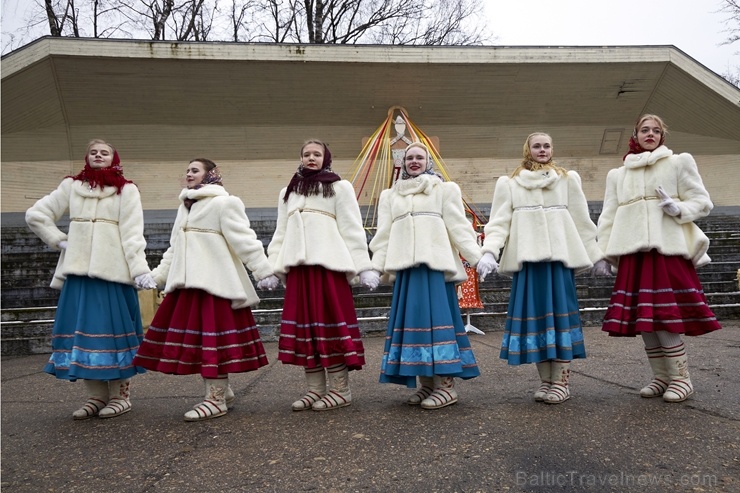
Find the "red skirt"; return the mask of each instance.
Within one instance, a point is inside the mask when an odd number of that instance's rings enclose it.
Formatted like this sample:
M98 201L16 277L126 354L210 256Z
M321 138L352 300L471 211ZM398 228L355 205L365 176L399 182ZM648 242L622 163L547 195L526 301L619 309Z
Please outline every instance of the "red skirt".
M357 320L351 288L344 273L332 271L320 266L297 266L291 268L287 275L285 297L280 330L278 359L284 363L310 368L327 367L344 363L351 370L360 369L365 363L363 346Z
M235 310L231 308L231 300L217 297L198 289L180 289L167 294L156 313L134 360L134 364L150 370L179 375L199 374L206 378L216 378L225 374L252 371L269 364L251 311L248 307Z
M700 335L722 328L709 307L697 274L691 261L680 256L665 256L654 250L621 256L617 275L609 306L605 315L602 329L612 336L633 336L642 332L664 331L692 336Z

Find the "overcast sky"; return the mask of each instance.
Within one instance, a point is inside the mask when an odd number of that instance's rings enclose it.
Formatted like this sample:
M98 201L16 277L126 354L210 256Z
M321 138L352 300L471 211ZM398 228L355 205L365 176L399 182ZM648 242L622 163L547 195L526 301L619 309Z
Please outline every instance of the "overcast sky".
M740 41L727 47L719 44L728 36L722 32L727 14L716 13L722 5L720 0L621 0L617 1L585 0L481 0L491 21L492 31L498 36L495 45L518 46L525 45L548 46L594 46L673 45L718 74L740 72ZM7 34L23 25L29 8L39 0L2 0L2 52L6 54L9 41ZM37 37L48 33L48 26L41 24Z
M624 0L614 1L592 0L516 0L510 1L484 0L488 15L492 20L492 29L498 37L496 45L577 46L673 45L718 74L740 71L740 41L728 46L719 46L728 35L722 32L726 27L724 22L728 16L717 12L722 6L721 0Z

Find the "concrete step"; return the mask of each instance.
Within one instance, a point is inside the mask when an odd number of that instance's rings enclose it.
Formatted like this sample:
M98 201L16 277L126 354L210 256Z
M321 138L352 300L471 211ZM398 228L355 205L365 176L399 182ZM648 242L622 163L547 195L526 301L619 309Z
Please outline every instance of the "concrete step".
M54 304L40 307L30 308L3 309L0 330L2 337L2 355L43 353L50 351L50 334L56 309ZM358 319L365 334L384 333L390 306L390 292L385 292L374 298L370 295L364 295L356 298ZM493 289L488 295L482 297L484 307L480 309L463 310L464 319L470 318L471 324L484 331L498 330L504 327L509 296L497 295ZM252 311L266 341L277 339L282 310L282 298L266 298ZM735 291L707 293L708 302L719 319L740 319L740 292ZM585 325L600 324L609 301L607 296L598 298L580 298L580 309L582 321Z
M60 291L48 287L48 282L46 287L22 287L13 290L13 295L9 296L7 293L3 295L2 304L3 310L10 308L30 307L51 306L56 306L59 296ZM5 285L5 280L3 283L3 290Z
M713 273L736 273L740 267L740 263L736 262L712 262L696 270L701 280L702 275Z
M728 264L736 264L740 269L740 248L735 252L722 253L708 252L712 260L712 263L716 262Z
M1 323L2 338L1 351L2 356L50 353L50 336L53 320L38 320L33 323L19 324ZM495 311L463 312L463 321L485 332L504 330L506 318L506 311ZM279 333L279 315L270 310L261 310L257 309L253 312L263 340L267 342L277 341ZM386 314L381 315L357 317L362 335L369 336L384 336L387 326L388 319ZM606 308L606 307L581 308L580 312L582 324L586 326L597 327L601 325ZM713 305L712 309L719 320L735 320L740 319L740 303L721 305Z
M8 275L7 270L2 270L3 308L31 307L55 305L60 292L48 287L52 273L39 270L26 271L22 276ZM732 268L718 271L706 267L699 270L699 277L706 293L721 292L730 292L737 289L737 269L740 265L731 263ZM614 277L602 277L576 276L578 296L582 298L608 298L613 289ZM479 291L482 301L499 302L508 299L511 283L511 279L500 276L492 276L479 286ZM381 298L385 300L382 304L390 306L391 286L381 286L378 291L371 293L359 288L354 288L354 295L358 307L372 306ZM262 299L261 306L266 307L282 306L284 291L280 289L269 293L263 292L258 293Z
M740 230L740 222L736 218L730 219L726 219L720 220L716 218L709 221L705 220L696 221L696 223L699 228L707 234L726 231L736 231ZM734 216L723 216L723 218L730 218Z
M49 351L49 336L59 292L48 287L59 253L44 245L27 227L3 227L1 232L2 319L0 331L2 338L2 354L26 354ZM714 259L711 264L697 271L711 306L719 318L740 318L737 271L740 266L740 216L713 214L697 223L711 240L709 255ZM499 276L491 276L478 287L485 308L470 311L471 323L482 330L499 330L503 327L512 279ZM353 292L361 327L364 333L384 332L391 301L392 287L382 286L374 293L356 287ZM581 301L581 316L586 324L599 324L613 287L614 278L592 278L586 274L576 277L578 295ZM259 292L263 300L254 311L266 339L276 336L285 291L281 289L270 293ZM145 236L148 242L147 259L150 266L155 268L169 244L172 222L145 223ZM249 214L252 226L265 245L269 242L275 228L275 210L265 209ZM591 211L595 221L598 217L598 207ZM65 230L63 218L59 226Z
M56 305L48 305L50 306L34 307L10 308L5 308L0 311L0 322L5 323L15 323L28 322L42 320L53 320L56 313Z

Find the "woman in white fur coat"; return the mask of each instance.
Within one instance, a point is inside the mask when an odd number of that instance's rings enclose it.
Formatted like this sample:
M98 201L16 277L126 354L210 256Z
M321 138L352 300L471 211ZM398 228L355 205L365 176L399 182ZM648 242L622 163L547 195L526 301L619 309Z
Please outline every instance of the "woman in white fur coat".
M138 187L124 178L117 151L105 141L97 139L89 142L85 157L85 168L78 175L65 178L55 191L36 202L26 213L26 220L30 229L49 246L61 252L51 287L61 289L52 334L52 354L44 370L58 378L73 381L83 378L88 395L86 403L72 414L74 419L85 419L95 416L110 418L130 411L129 387L131 377L145 371L134 364L134 356L143 337L141 315L134 282L150 273L145 257L146 243L143 234L143 213ZM55 224L67 211L70 217L69 233L64 233Z
M301 149L299 166L288 186L279 193L277 226L268 248L269 259L277 276L271 276L258 284L259 289L275 289L282 278L286 287L279 342L279 360L284 363L303 367L307 386L307 393L291 405L294 411L312 410L323 411L351 405L352 396L349 384L349 370L360 370L365 363L364 352L349 280L358 275L363 286L375 289L380 279L372 270L360 211L352 185L332 171L332 153L322 141L308 140Z
M190 162L186 174L187 186L180 194L181 205L171 234L170 244L159 265L151 274L152 282L164 287L165 297L156 313L135 359L136 364L148 369L174 375L201 374L205 384L205 399L184 415L185 421L200 421L225 415L235 399L228 378L229 374L252 371L269 364L250 308L259 302L244 264L258 280L273 274L263 246L250 226L242 200L225 191L217 164L207 159L199 158Z
M380 378L380 383L394 383L416 388L417 376L422 387L406 401L411 405L419 405L424 409L437 409L456 403L459 397L454 387L454 377L469 379L480 375L460 313L455 284L468 279L459 255L475 266L481 257L475 231L465 215L460 189L455 183L445 182L434 173L428 149L422 143L412 143L405 151L401 178L390 188L380 194L377 232L370 244L373 268L395 279Z
M675 154L664 145L667 129L661 118L647 113L639 119L633 132L623 166L608 172L603 209L598 223L598 242L610 264L618 269L613 292L602 328L612 336L631 336L641 334L654 378L639 394L643 397L662 397L667 402L682 402L694 391L690 380L685 346L681 339L681 334L692 336L704 334L721 328L708 304L695 269L710 262L707 252L710 241L694 222L710 213L713 206L693 158L690 154Z
M590 219L586 198L581 187L581 179L575 171L568 171L554 164L552 139L548 134L537 132L529 135L524 143L522 164L509 176L499 177L494 192L489 223L485 226L484 255L478 269L481 279L495 270L513 278L500 358L512 365L536 363L541 383L534 395L536 401L552 404L562 403L570 398L570 364L573 359L586 357L575 282L575 272L593 267L603 257L596 242L596 226ZM503 248L499 265L495 262Z

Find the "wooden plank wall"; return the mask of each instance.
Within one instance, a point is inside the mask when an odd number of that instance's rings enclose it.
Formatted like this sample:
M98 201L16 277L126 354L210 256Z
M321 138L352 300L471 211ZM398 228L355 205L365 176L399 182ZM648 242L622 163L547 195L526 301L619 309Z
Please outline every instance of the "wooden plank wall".
M256 161L219 161L227 190L243 200L247 208L277 208L277 197L281 188L287 185L297 163L284 160L260 160ZM38 163L38 162L2 162L2 212L23 212L37 200L52 191L65 175L76 173L82 168L79 164L62 161ZM154 162L130 161L125 164L126 176L136 182L141 190L143 205L146 210L174 209L179 205L178 198L187 161L160 161ZM446 159L451 179L460 185L467 199L473 203L488 204L491 200L495 181L499 176L510 173L519 163L518 159L471 159ZM740 183L736 174L729 171L740 168L740 155L695 156L705 184L716 206L737 206ZM602 201L607 173L620 159L610 156L599 158L563 158L558 161L567 168L576 170L581 176L585 193L589 201ZM333 168L344 178L349 179L353 163L351 160L337 160ZM367 199L360 198L360 202L365 204Z

